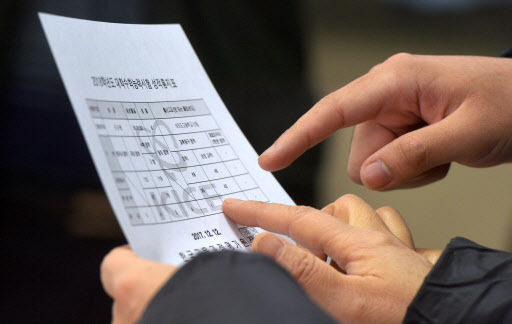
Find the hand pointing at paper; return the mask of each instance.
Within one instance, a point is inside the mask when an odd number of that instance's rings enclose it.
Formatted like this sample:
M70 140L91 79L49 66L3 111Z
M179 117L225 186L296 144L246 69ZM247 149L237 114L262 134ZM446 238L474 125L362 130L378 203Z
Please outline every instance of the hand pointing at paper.
M352 195L346 195L326 207L322 211L303 206L290 206L251 201L225 200L223 207L225 214L235 222L249 226L258 226L270 231L286 235L317 255L310 252L270 233L260 234L252 244L253 251L265 254L273 259L291 273L313 300L338 321L345 323L397 323L403 320L406 310L432 266L425 254L441 254L433 250L424 254L415 251L408 228L395 210L383 209L376 211L359 197ZM331 256L334 266L330 266L321 260L326 256Z
M355 125L348 166L348 173L352 180L375 190L420 186L443 178L447 174L451 161L474 167L489 167L512 160L512 74L512 60L503 58L448 56L426 56L398 54L371 69L369 73L324 98L302 117L276 141L274 145L261 155L259 162L263 169L273 171L285 168L303 153L340 129Z

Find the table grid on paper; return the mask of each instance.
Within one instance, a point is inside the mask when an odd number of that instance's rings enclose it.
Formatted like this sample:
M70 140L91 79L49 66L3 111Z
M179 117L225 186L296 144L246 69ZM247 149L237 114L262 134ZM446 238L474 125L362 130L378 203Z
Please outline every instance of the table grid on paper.
M193 218L209 216L222 213L222 200L229 197L250 200L268 201L233 149L202 99L160 102L128 102L87 99L87 104L118 190L130 221L131 225L142 225L181 221Z

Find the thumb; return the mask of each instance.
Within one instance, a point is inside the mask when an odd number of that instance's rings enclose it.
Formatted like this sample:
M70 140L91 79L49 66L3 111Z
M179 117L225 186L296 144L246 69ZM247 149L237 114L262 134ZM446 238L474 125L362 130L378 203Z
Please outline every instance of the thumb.
M334 302L336 299L339 304L339 298L333 298L339 295L339 292L345 280L345 275L337 271L319 258L303 248L296 246L277 236L269 233L262 233L255 238L252 245L252 250L270 257L289 272L295 278L310 297L329 311L340 306Z
M361 180L366 187L376 190L383 190L395 188L425 174L433 176L443 173L427 171L456 160L464 155L475 141L467 130L467 123L456 120L457 112L439 122L402 135L380 149L369 157L361 166Z

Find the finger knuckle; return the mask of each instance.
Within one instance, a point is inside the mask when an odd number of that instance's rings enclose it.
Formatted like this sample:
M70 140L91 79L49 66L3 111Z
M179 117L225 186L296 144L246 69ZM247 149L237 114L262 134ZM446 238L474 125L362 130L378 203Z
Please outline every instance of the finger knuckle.
M299 219L307 215L311 214L314 210L313 208L308 206L304 206L300 205L301 206L289 206L289 210L295 217Z
M416 64L414 55L407 53L399 53L390 57L384 62L373 67L370 71L370 75L376 76L380 81L387 85L391 87L396 87L401 85L406 80L407 72Z
M291 217L291 220L289 224L288 231L288 236L293 236L297 232L303 231L302 221L305 217L309 217L316 210L311 207L305 206L288 206L288 212Z
M394 91L397 89L402 89L407 83L407 75L400 69L394 66L383 63L382 65L373 70L372 77L374 82L377 82L382 85L383 91L388 92Z
M347 204L351 204L355 202L357 202L361 199L359 197L353 194L345 194L336 200L336 203L340 205Z
M139 277L132 273L127 273L120 277L117 281L114 296L115 303L117 304L119 311L123 313L125 316L132 317L137 313L138 309L140 293L137 290L140 283L139 281Z
M239 205L242 206L243 204L247 204L248 207L257 209L265 207L269 204L261 201L254 200L250 200L252 201L241 202L243 203Z
M364 229L365 230L360 229L352 233L352 237L338 238L338 244L341 239L343 239L345 244L347 247L345 255L346 260L350 260L355 261L366 258L368 255L369 251L374 251L376 247L381 247L390 245L394 244L393 237L389 235L379 231Z
M102 261L100 265L100 271L101 273L105 273L109 272L120 250L120 247L116 247L109 252L104 256Z
M388 58L383 62L374 66L370 71L371 72L379 74L383 72L388 71L398 70L408 66L412 63L414 59L414 55L405 52L401 52L393 55Z
M361 229L351 226L347 228L342 232L337 228L333 226L332 228L328 228L325 232L325 234L321 237L323 246L330 247L333 253L337 253L337 250L343 249L343 253L338 255L342 264L349 260L355 260L353 257L354 252L360 250L361 245L367 241L365 239Z
M339 101L339 95L337 91L334 91L325 96L319 101L319 105L318 106L326 107L328 106L337 105Z
M368 75L371 76L379 74L379 73L387 68L386 61L375 65L370 69Z
M315 278L318 259L314 255L307 253L301 253L296 255L293 259L290 267L292 276L303 285L307 285L311 283Z
M301 137L300 138L303 143L303 146L309 149L315 145L314 138L315 136L309 130L307 121L301 118L302 119L297 120L293 128L294 129L290 129L290 132L295 132L298 130L307 130L300 133Z
M400 52L400 53L395 54L388 58L385 62L385 63L393 65L401 66L411 64L415 57L413 54L408 53L404 52Z
M411 136L410 136L398 141L398 156L404 165L405 166L413 169L417 173L424 171L428 165L428 151L426 146L420 141Z
M346 92L339 90L332 92L320 100L318 107L337 107L339 108L340 104L343 100L343 94ZM334 115L331 115L331 118L335 120L337 128L342 128L345 124L345 117L343 109L334 109L333 110Z
M398 211L394 208L390 206L384 206L379 208L378 207L377 212L382 213L397 213Z
M126 273L118 277L115 285L114 298L119 304L124 306L126 305L130 305L131 301L134 297L136 288L138 284L138 277L130 273Z
M338 198L335 202L336 209L341 215L348 214L344 216L349 216L354 208L354 207L359 205L360 204L362 200L357 196L353 194L346 194Z
M333 214L335 210L335 208L336 208L334 203L331 203L327 205L323 208L322 207L322 211L327 213L329 214Z
M341 234L338 224L333 223L325 227L324 232L319 235L318 239L320 246L327 247L342 247L346 246L347 238L351 235L347 232ZM347 218L342 221L347 222Z

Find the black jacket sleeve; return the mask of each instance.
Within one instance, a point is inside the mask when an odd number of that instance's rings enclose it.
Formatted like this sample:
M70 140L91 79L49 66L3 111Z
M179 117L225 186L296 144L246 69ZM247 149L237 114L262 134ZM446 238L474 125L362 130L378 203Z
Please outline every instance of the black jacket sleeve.
M332 319L316 306L288 273L273 261L263 255L237 252L221 252L201 254L181 268L163 287L152 300L142 317L140 323L274 323L336 323Z
M293 278L283 269L273 261L261 255L231 252L221 252L200 255L180 269L163 287L153 299L143 315L140 323L336 323L333 319L324 313L311 301ZM463 238L455 238L450 242L434 267L427 277L408 309L404 323L512 323L512 254L487 248Z
M507 57L512 58L512 47L509 48L501 53L502 58L503 57Z
M418 293L409 307L403 323L512 323L512 254L506 252L490 249L463 238L454 238L448 245L438 261L426 278Z

